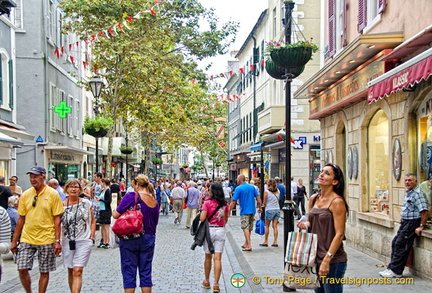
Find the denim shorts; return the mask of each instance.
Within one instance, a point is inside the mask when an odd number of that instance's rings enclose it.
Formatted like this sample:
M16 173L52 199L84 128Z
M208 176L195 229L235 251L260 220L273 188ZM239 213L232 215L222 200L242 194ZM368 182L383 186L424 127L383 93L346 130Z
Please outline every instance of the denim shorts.
M280 210L266 210L265 213L265 220L270 220L268 221L275 220L279 220L280 216Z

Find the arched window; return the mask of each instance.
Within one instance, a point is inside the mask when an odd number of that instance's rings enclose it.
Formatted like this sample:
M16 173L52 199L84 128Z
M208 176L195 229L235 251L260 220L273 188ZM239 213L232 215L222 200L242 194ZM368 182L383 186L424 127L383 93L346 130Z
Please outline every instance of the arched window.
M391 172L389 166L389 120L383 110L378 110L372 118L368 127L368 159L369 189L369 211L379 213L385 215L389 215L390 208L388 192L389 191L390 175Z

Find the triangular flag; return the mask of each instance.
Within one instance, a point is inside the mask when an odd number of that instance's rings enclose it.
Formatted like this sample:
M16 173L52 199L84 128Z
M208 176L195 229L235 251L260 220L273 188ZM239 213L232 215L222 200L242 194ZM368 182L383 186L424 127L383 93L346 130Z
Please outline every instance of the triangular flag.
M127 19L127 21L131 22L132 24L133 19L132 15L131 17L130 15Z
M149 9L150 13L153 15L157 15L155 11L153 9L153 7Z
M230 71L229 72L230 76L232 76L233 72L232 70Z
M110 36L115 36L115 33L114 35L113 30L111 26L109 29L108 27L108 32L112 35Z
M81 61L83 62L84 69L88 68L87 67L87 63L85 61Z
M253 73L254 72L255 66L256 65L252 64L250 65L250 69Z
M239 70L244 76L245 73L243 68L240 68Z
M57 59L61 58L60 57L60 52L58 48L57 47L54 51L55 56L56 54Z
M277 139L278 141L282 141L284 139L279 135L278 134Z

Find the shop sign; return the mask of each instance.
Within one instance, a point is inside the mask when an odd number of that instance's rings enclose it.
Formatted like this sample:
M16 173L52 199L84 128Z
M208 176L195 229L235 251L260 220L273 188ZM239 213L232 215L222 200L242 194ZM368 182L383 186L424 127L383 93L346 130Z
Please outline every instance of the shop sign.
M348 78L327 91L310 102L310 114L319 118L319 114L326 110L336 108L336 106L368 89L368 82L376 78L384 73L384 62L375 60Z
M231 164L230 166L230 170L235 171L237 168L237 164Z
M70 154L60 153L55 152L51 152L51 160L54 161L68 161L70 162L75 161L75 156Z

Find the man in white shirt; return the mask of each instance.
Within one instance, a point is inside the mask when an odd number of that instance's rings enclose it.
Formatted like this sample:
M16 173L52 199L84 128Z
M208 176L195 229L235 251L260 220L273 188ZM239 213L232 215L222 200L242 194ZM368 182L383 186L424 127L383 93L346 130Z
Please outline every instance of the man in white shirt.
M182 186L182 181L178 181L176 187L172 189L171 194L171 195L175 217L174 224L180 224L181 222L183 211L182 207L183 205L185 195L185 191L184 190L181 186Z

